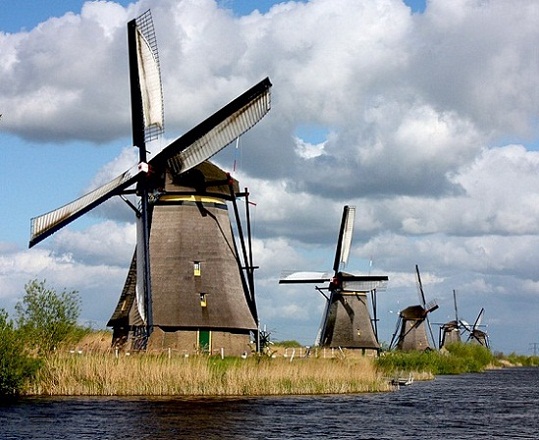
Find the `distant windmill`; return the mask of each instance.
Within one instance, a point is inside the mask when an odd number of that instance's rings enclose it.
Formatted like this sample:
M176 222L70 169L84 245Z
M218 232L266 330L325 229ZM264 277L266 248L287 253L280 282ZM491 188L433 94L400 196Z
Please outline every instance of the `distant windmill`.
M344 207L333 267L333 274L318 272L285 272L278 283L283 284L301 284L305 283L316 284L329 283L326 288L315 287L323 295L327 301L316 344L325 347L336 347L378 351L380 347L377 336L376 291L385 288L389 276L381 275L355 275L341 271L347 262L351 246L354 225L355 207ZM374 319L370 317L367 294L371 296Z
M439 307L434 300L427 303L425 297L418 266L415 265L421 304L410 306L400 311L395 332L389 347L404 351L420 350L418 351L433 349L429 340L429 334L432 342L434 339L428 315Z
M123 346L129 342L133 348L160 348L169 347L191 351L211 352L212 344L229 349L227 355L245 351L251 332L257 331L257 314L254 293L253 269L250 245L245 243L235 198L249 194L239 192L238 181L207 160L256 124L270 109L270 82L267 77L167 146L151 159L147 160L146 141L153 140L163 129L163 108L158 53L151 15L148 11L127 25L128 35L133 143L139 150L139 163L105 185L56 210L32 219L31 247L105 201L116 195L122 197L135 212L137 219L137 246L118 305L109 323L113 328L114 345ZM233 235L226 201L233 203L239 233L240 251ZM134 193L139 197L138 207L123 196Z
M455 315L455 319L443 324L440 328L440 336L439 347L441 348L451 343L460 342L461 340L461 333L464 327L459 318L458 314L457 299L456 291L453 289L453 298Z
M468 331L468 335L467 342L476 343L481 345L487 348L490 348L490 345L488 335L485 331L478 329L481 327L481 323L484 313L484 308L481 309L472 327L466 324L465 325L466 330Z

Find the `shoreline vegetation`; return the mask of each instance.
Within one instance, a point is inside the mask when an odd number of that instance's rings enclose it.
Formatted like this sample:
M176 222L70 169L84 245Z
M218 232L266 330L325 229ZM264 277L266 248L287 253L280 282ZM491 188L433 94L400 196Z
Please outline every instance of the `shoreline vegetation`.
M286 347L276 345L271 355L251 355L246 359L215 356L184 356L167 353L159 354L144 353L127 355L110 350L110 334L106 332L92 332L85 337L77 349L57 351L44 358L35 376L27 382L21 395L32 396L190 396L194 397L227 396L253 396L342 394L380 392L388 392L396 389L390 380L412 374L415 381L434 379L437 375L481 372L488 369L527 365L539 367L539 357L494 355L484 347L473 344L454 344L444 351L416 352L409 353L387 352L376 358L371 357L341 356L329 358L317 357L285 357Z
M211 358L199 356L189 358L160 356L145 354L118 357L93 354L86 356L55 356L48 359L25 394L31 395L94 396L260 396L314 394L339 394L390 391L391 385L382 379L368 359L350 361L321 359L296 360L292 362L284 358L250 357L246 359L236 358Z
M428 380L442 374L458 374L508 366L539 366L539 357L496 354L479 345L470 343L449 345L447 349L407 353L383 350L379 357L362 356L359 350L317 348L308 352L295 341L285 341L270 346L263 354L253 353L245 359L203 355L188 356L170 351L157 354L116 352L111 347L112 334L108 331L94 331L77 326L80 309L80 299L76 291L57 292L47 287L44 281L32 280L25 287L26 293L16 307L16 320L10 319L6 311L0 308L0 395L3 399L24 396L250 396L325 394L342 394L392 391L401 378L413 376L414 380Z
M286 348L280 346L270 354L253 354L245 358L201 355L188 357L168 352L160 354L114 352L110 347L111 335L107 332L93 332L85 337L75 349L58 351L46 357L33 379L29 381L22 394L30 396L229 396L253 396L362 393L369 392L386 392L394 389L374 364L372 358L364 357L345 358L341 357L326 358L285 356Z

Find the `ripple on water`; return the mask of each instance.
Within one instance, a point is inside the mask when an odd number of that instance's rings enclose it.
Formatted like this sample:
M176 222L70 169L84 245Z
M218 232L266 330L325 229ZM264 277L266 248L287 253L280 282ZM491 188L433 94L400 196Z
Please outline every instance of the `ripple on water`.
M486 373L441 377L429 382L417 382L394 393L327 396L303 396L240 398L42 398L31 398L0 407L1 438L7 440L37 439L42 440L77 440L94 439L105 440L234 439L445 439L451 438L466 439L536 439L539 431L539 369L524 368L490 371Z

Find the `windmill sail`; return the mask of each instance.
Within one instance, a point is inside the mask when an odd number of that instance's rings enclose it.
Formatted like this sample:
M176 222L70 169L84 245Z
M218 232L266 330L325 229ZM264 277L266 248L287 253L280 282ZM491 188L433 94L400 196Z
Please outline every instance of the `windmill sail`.
M344 206L343 215L339 237L337 251L333 269L338 272L341 266L345 266L348 260L353 234L355 215L355 207Z
M331 281L332 275L327 272L303 271L293 271L285 270L287 271L282 271L280 281L279 279L279 284L290 284L309 283L313 284L327 282Z
M269 110L271 105L271 97L270 93L271 83L268 77L257 84L191 130L173 142L149 162L153 167L161 167L165 161L175 175L185 172L213 156L259 122Z
M126 188L135 183L138 177L144 170L142 166L136 165L106 184L67 204L57 209L37 217L31 218L31 234L29 247L32 247L65 226L113 196L119 194Z
M138 55L137 59L139 74L139 85L142 97L144 121L144 126L148 129L155 128L155 133L163 131L164 125L163 99L161 82L159 61L155 47L153 48L139 27L136 29Z
M164 108L160 66L154 27L150 10L128 23L128 35L132 116L134 145L141 148L141 156L146 156L145 142L156 139L164 130ZM142 161L146 161L144 157Z

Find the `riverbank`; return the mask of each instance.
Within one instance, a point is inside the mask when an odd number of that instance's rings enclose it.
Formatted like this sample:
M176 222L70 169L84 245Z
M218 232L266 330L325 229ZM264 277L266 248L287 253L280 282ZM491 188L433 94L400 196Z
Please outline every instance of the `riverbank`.
M440 375L480 372L488 369L518 366L529 359L496 356L483 347L469 344L458 344L442 352L438 351L405 353L401 352L385 352L380 357L362 356L354 351L323 349L307 351L300 347L274 346L271 353L263 355L252 354L245 358L223 358L219 356L187 356L169 351L158 353L132 353L114 352L110 347L110 334L96 332L86 336L76 348L60 350L44 358L37 373L26 385L22 394L29 396L257 396L335 394L350 394L370 392L386 392L396 389L390 384L396 379L410 376L416 381L431 380Z

